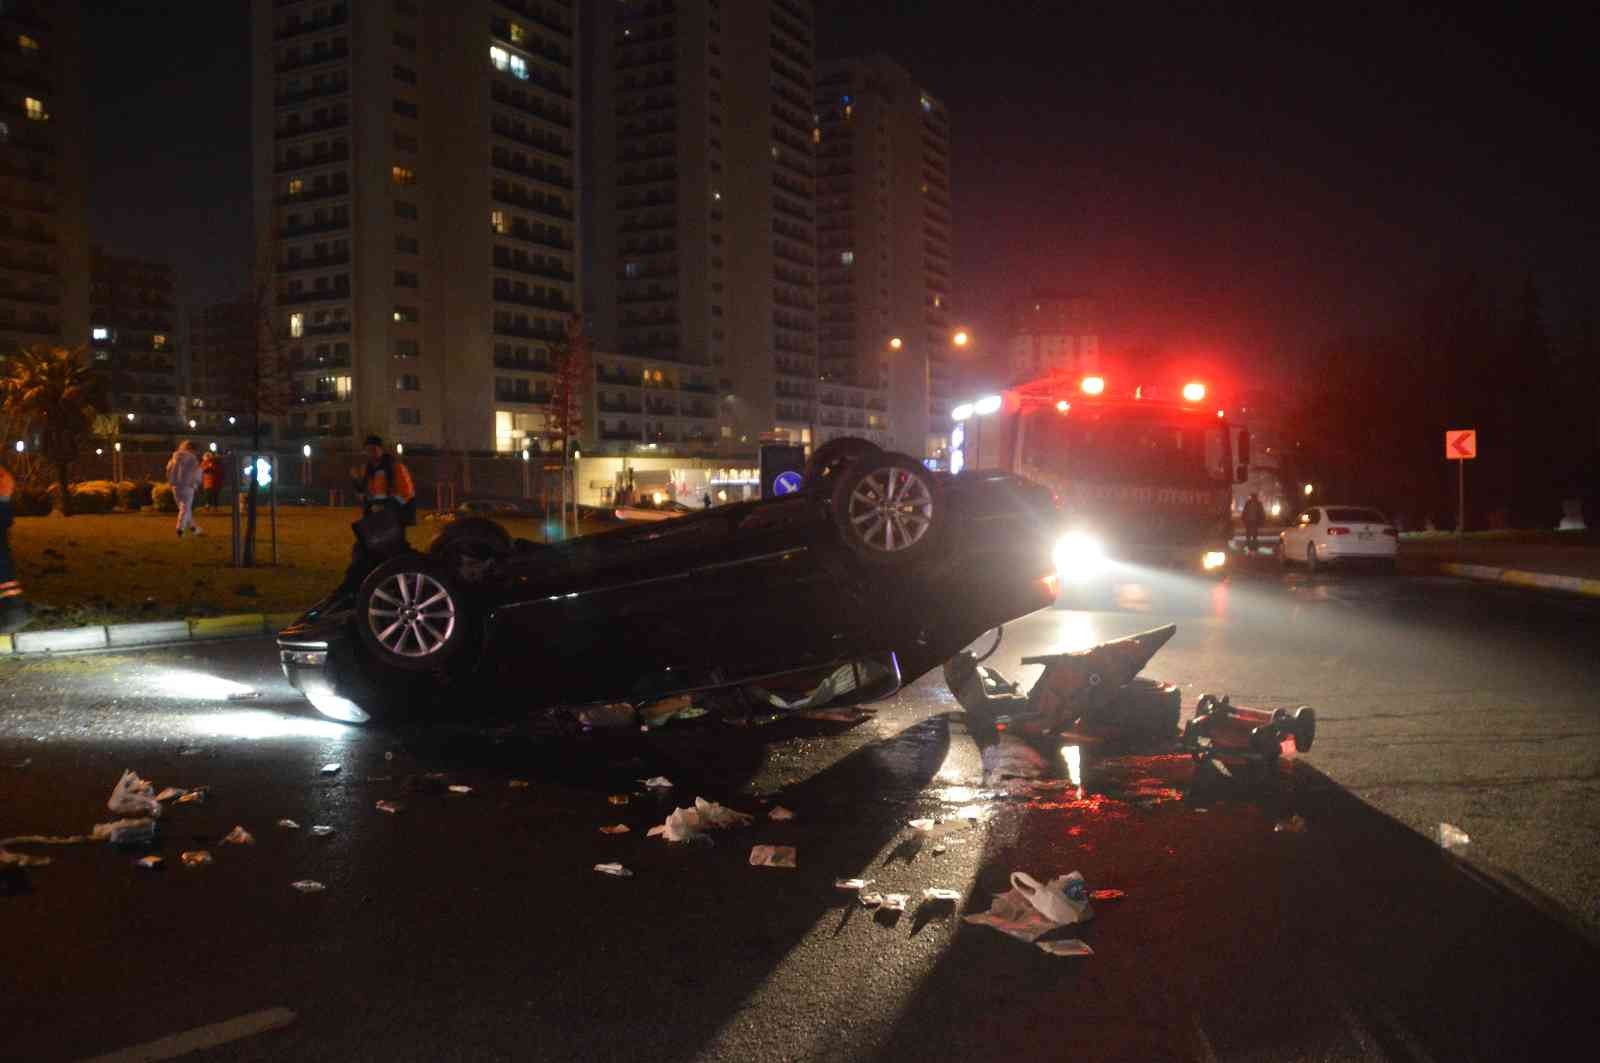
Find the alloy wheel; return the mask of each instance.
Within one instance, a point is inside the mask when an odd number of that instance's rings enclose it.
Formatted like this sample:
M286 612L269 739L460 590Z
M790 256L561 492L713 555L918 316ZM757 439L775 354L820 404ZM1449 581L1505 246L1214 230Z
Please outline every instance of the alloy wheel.
M427 573L415 571L401 571L393 574L372 591L368 607L368 623L378 643L386 650L400 657L423 658L436 653L449 642L457 623L456 606L448 589Z
M927 482L908 469L890 466L870 471L863 476L850 495L847 514L852 529L866 546L886 553L893 553L913 547L927 535L933 523L933 498Z

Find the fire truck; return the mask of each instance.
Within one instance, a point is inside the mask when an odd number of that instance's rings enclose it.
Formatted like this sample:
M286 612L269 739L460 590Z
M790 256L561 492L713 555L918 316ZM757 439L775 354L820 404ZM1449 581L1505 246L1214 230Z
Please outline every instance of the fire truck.
M1055 491L1066 519L1066 530L1054 555L1063 587L1093 582L1129 566L1182 567L1221 575L1228 562L1232 486L1248 479L1249 431L1233 429L1202 381L1121 383L1109 374L1077 377L1049 376L956 406L949 463L952 474L993 469L1022 475Z

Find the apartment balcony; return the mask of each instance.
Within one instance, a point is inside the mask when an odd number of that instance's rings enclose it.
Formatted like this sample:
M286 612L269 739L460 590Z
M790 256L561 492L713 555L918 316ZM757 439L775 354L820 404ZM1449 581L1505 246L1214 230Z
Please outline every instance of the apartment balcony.
M60 297L57 293L14 290L0 288L0 301L17 302L43 306L58 306L62 302Z
M497 369L524 372L550 373L554 371L553 363L548 359L542 358L517 358L513 356L495 355L493 359L493 366Z
M549 392L539 391L517 390L513 388L507 388L496 386L494 393L495 401L501 403L533 405L548 405L552 399Z
M525 0L494 0L495 6L501 7L516 13L524 19L564 37L571 38L573 34L573 28L552 16L547 5Z
M491 125L492 134L559 159L571 161L573 152L558 141L553 135L542 137L518 130L514 127L494 119Z
M281 140L347 128L350 124L350 117L346 114L331 115L320 122L287 122L274 130L274 138Z
M305 35L339 27L347 24L349 16L348 8L343 5L338 5L331 9L327 15L320 19L302 20L294 16L284 25L279 28L274 35L276 40L286 40Z
M557 172L553 173L547 168L525 164L517 166L510 157L491 155L491 166L496 169L567 191L571 191L575 187L571 179Z
M348 265L351 260L349 255L329 255L319 257L291 259L276 264L275 272L280 273L297 272L329 268Z
M530 228L511 227L503 231L496 231L495 235L500 238L513 240L532 245L567 251L573 250L573 241L554 236L538 233Z
M617 187L628 187L675 182L678 176L675 168L664 168L636 175L620 177L616 183Z
M346 335L350 333L351 327L349 319L342 319L329 322L314 324L306 324L303 328L304 337L313 337L329 335Z
M289 366L292 372L320 371L325 369L348 368L351 364L351 358L348 353L340 355L331 354L319 356L313 353L305 353L298 357L291 356L289 360Z
M627 125L619 126L616 136L619 145L627 142L656 137L674 137L678 129L676 121L669 120L661 122L646 122L630 129Z
M572 313L574 304L562 299L551 299L529 293L519 294L509 290L497 288L492 291L492 299L498 303L521 305L558 313Z
M635 404L624 401L620 402L612 400L596 398L596 407L602 413L625 414L639 414L643 412L643 403Z
M530 324L524 325L506 322L497 322L493 327L494 334L499 335L538 340L546 342L560 342L565 340L564 330L557 328L545 328Z
M660 292L631 293L625 292L618 297L619 303L630 305L659 303L675 303L679 297L679 293L675 291Z
M297 154L291 155L276 164L275 172L280 174L292 171L308 169L339 163L348 162L351 156L349 149L339 151L332 151L304 156Z
M534 264L530 262L519 262L513 259L496 256L492 264L494 269L509 271L571 283L574 279L574 272L561 268Z
M678 386L680 391L701 394L715 394L716 390L711 384L702 382L682 381Z
M347 95L350 90L348 81L338 80L295 92L282 92L275 95L274 100L276 106L294 105L316 99Z
M569 209L546 202L527 195L523 195L508 189L499 189L491 192L491 199L496 202L514 206L527 211L565 221L573 220L573 212Z
M334 391L312 391L310 392L292 392L290 398L290 404L296 406L310 406L346 404L351 400L348 393L341 395Z
M297 194L284 194L277 197L275 202L279 205L290 205L313 202L342 197L350 196L350 188L348 184L340 184L328 187L307 189Z
M496 103L522 113L527 114L564 130L572 130L572 117L570 111L543 102L536 97L511 88L502 81L496 80L491 83L491 98Z
M598 365L595 372L596 380L599 384L616 387L627 387L637 389L641 387L639 379L629 374L621 372L609 372Z
M314 289L295 293L280 292L276 298L279 306L291 306L322 302L349 300L351 296L350 288L342 287L318 290Z
M347 60L350 56L349 48L316 49L308 54L276 63L275 70L280 73L304 69L315 66Z

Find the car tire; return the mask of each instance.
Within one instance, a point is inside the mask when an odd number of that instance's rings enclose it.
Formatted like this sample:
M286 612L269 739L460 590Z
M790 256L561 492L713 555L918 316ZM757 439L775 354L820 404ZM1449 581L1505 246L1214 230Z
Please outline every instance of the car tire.
M356 595L355 621L361 642L373 659L387 668L410 672L438 671L461 651L470 640L466 597L460 584L437 563L421 555L411 554L388 561L369 574Z
M942 504L937 498L934 477L922 464L903 454L883 453L871 460L857 459L840 473L831 495L832 518L845 547L866 564L885 566L911 564L936 552L944 524Z
M1308 574L1316 574L1319 568L1319 563L1317 558L1314 544L1307 544L1307 550L1306 559Z
M857 437L841 437L823 444L813 452L804 469L804 482L807 487L813 487L835 476L850 465L863 459L875 461L883 457L884 451L871 441Z
M487 579L489 563L512 552L512 539L504 527L492 519L481 517L468 517L455 520L444 529L429 548L427 556L468 589L481 585Z

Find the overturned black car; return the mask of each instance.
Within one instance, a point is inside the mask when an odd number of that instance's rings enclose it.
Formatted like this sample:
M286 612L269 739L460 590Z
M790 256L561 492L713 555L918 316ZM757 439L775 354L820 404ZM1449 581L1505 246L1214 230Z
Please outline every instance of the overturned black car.
M863 440L843 439L818 448L799 491L547 545L513 539L487 518L457 519L424 553L403 549L371 572L356 593L337 596L312 609L278 635L282 666L289 681L326 715L358 723L407 707L444 716L466 711L450 691L474 686L519 709L651 701L672 695L777 688L784 677L835 672L842 666L871 660L857 698L884 695L939 665L988 629L1050 605L1055 595L1052 549L1061 528L1052 493L1014 475L989 472L949 477Z

